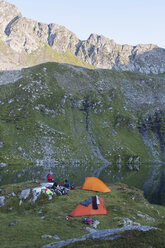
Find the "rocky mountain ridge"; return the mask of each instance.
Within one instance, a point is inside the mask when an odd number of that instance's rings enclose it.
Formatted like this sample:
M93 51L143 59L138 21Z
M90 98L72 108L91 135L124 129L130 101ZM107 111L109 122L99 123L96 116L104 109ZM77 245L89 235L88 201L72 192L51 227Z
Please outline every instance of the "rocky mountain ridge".
M58 53L64 53L69 52L83 61L98 68L111 69L126 71L138 72L146 74L150 74L151 73L156 74L165 72L165 49L164 49L152 44L144 45L140 44L136 46L124 45L120 45L102 35L92 34L90 36L87 40L82 41L73 33L64 27L54 23L46 24L25 18L16 7L2 0L0 0L0 24L1 22L0 31L0 53L1 57L0 62L1 69L16 69L49 61L57 61L57 58L51 58L47 56L43 56L45 46L47 46ZM40 59L39 61L34 58L34 53L38 53ZM27 56L30 56L30 60L25 62ZM62 60L59 62L66 62Z

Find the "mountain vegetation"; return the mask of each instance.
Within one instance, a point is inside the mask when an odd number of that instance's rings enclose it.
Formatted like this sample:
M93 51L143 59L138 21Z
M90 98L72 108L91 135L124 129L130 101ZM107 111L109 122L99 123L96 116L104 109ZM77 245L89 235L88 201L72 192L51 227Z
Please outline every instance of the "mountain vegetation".
M55 63L47 63L19 71L1 73L0 108L1 113L0 120L1 165L2 175L0 184L4 184L6 180L13 182L34 178L38 176L44 179L49 171L54 172L58 180L65 177L69 178L77 184L82 182L87 175L98 176L108 182L122 181L144 189L146 196L152 201L164 204L164 158L165 154L164 139L164 110L165 98L164 77L146 76L129 72L121 72L106 70L96 70Z

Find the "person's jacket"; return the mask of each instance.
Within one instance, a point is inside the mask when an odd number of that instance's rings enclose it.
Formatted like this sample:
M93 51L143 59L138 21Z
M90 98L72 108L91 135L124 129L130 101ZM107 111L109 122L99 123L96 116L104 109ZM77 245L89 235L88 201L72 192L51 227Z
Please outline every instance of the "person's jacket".
M50 174L47 175L47 180L48 182L52 182L52 179Z
M67 188L69 188L70 185L69 182L65 182L64 186Z

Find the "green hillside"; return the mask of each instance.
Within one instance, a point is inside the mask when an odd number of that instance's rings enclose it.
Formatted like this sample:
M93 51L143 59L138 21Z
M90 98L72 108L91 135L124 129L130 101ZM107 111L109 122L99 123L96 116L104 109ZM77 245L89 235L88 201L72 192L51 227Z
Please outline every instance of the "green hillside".
M128 72L121 72L106 70L97 70L87 69L66 64L48 63L25 69L19 72L18 80L10 79L7 72L1 73L0 82L0 129L0 158L1 184L20 182L33 179L45 179L48 172L54 173L57 180L61 182L63 178L67 178L79 186L86 176L97 176L107 182L116 182L120 181L143 189L146 195L153 203L155 198L157 203L164 204L164 158L165 154L164 137L165 120L164 115L165 96L164 77L155 77ZM5 84L6 80L11 83Z

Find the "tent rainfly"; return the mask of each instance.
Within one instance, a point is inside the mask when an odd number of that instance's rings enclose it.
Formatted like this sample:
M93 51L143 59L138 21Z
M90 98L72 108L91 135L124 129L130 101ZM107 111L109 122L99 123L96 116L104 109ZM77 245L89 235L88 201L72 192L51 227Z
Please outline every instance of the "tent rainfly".
M85 181L82 186L81 189L86 190L96 191L99 192L106 193L111 191L101 180L96 177L87 177L86 176Z
M69 216L76 217L80 216L97 215L104 215L108 214L108 213L105 207L104 203L104 199L100 197L96 196L94 196L85 200L78 205L73 211L69 213Z

